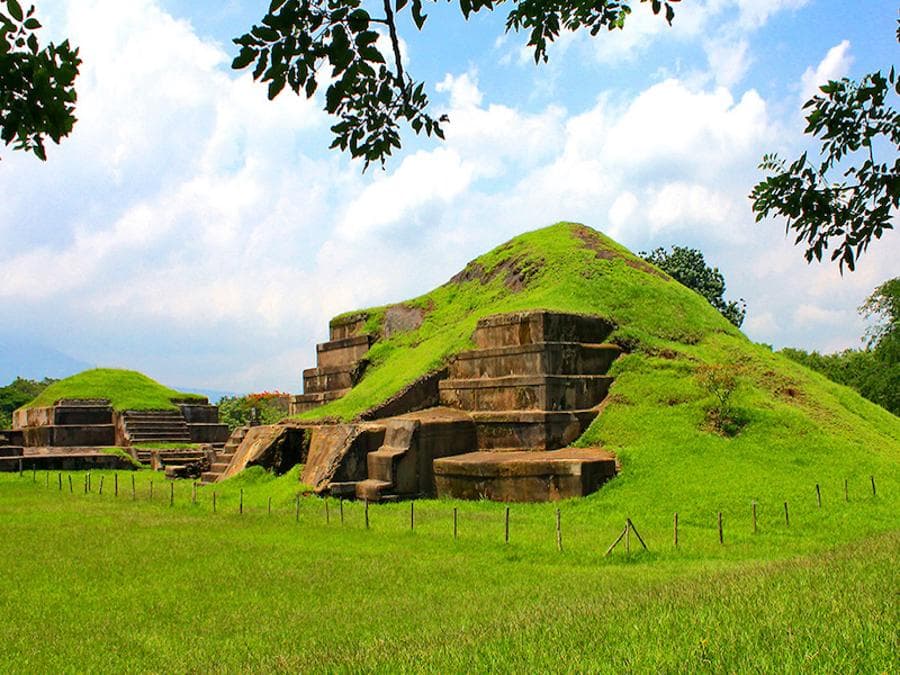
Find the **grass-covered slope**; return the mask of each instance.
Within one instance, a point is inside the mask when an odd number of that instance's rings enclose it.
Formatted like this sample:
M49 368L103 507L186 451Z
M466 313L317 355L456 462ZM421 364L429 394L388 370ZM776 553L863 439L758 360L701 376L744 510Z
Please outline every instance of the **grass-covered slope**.
M370 352L373 365L359 384L342 399L307 413L307 417L339 416L348 419L384 399L457 352L471 347L470 339L478 318L500 312L539 308L598 314L613 320L618 327L612 337L629 351L612 366L615 379L604 409L577 444L604 446L617 452L624 469L614 481L585 502L585 508L607 507L616 518L639 513L662 530L675 510L685 518L709 519L718 510L745 511L752 500L765 501L767 510L798 494L813 495L815 484L827 485L827 499L840 499L844 478L857 488L873 474L881 477L886 494L896 495L900 482L900 419L855 393L749 340L697 294L667 277L601 234L581 225L563 223L525 234L475 260L452 281L407 304L428 310L421 328L376 343ZM716 399L697 381L698 368L715 364L738 376L732 402L742 426L737 434L728 437L710 428L707 416ZM369 310L371 330L378 330L384 308ZM875 530L897 524L889 518L870 523Z
M37 397L24 407L52 406L58 399L94 399L101 398L110 400L112 407L117 410L162 410L175 408L172 399L186 400L190 399L203 400L201 395L179 392L164 386L143 374L136 371L117 369L98 368L85 371L59 381L49 386Z

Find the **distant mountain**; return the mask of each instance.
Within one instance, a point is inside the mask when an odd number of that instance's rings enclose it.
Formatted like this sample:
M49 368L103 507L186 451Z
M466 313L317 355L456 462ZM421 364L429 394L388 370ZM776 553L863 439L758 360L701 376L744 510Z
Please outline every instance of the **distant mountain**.
M0 386L12 381L18 376L30 379L43 379L44 377L63 378L91 367L91 364L81 361L55 349L35 341L14 336L0 334Z

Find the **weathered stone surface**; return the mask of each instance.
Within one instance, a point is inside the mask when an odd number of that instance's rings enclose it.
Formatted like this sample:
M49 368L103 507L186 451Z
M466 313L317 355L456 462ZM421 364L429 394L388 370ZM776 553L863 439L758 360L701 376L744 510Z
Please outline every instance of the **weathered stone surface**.
M289 415L295 415L341 397L349 390L345 389L343 390L329 391L310 394L296 395L291 398L289 410Z
M116 444L116 435L115 426L111 424L105 425L60 425L28 427L21 430L23 435L24 445L31 447L36 446L112 446Z
M36 447L34 448L24 448L23 456L0 456L0 471L18 471L21 463L23 470L47 470L66 471L96 469L132 470L136 467L126 458L119 455L105 453L95 448L85 447Z
M618 346L609 344L586 344L567 342L563 343L536 343L470 351L457 355L450 367L450 377L457 379L539 374L558 375L582 375L606 373L612 363L622 352Z
M263 426L249 427L226 469L221 474L222 479L227 478L251 466L262 466L280 475L302 461L303 428L283 425L265 425Z
M365 324L368 319L368 314L364 312L333 319L329 323L330 341L338 340L362 334L365 329Z
M385 426L377 421L351 424L319 425L310 428L311 436L308 455L301 478L302 482L313 487L318 492L326 491L330 482L344 482L359 481L366 478L368 453L378 449L383 443L385 432Z
M177 406L185 420L189 424L215 424L219 422L218 408L216 405L204 404L200 404L182 403Z
M223 444L228 440L230 433L227 425L218 423L188 423L190 442L197 443Z
M303 371L304 394L322 393L327 391L346 390L352 387L354 383L353 378L354 366L348 365L307 369Z
M479 321L474 334L475 343L481 350L506 346L553 342L605 343L615 326L601 317L544 311L531 311L490 316Z
M612 382L612 377L601 375L529 375L492 378L443 380L440 384L441 404L469 410L567 410L592 408L604 398Z
M567 448L548 452L511 452L507 453L477 452L439 459L433 463L438 496L465 499L485 499L522 502L546 501L587 495L599 488L601 484L616 474L615 455L604 450Z
M67 426L100 424L105 425L112 424L112 410L107 401L103 402L84 402L72 400L68 400L51 406L27 408L21 408L13 412L13 429L22 429L26 427L60 425Z
M370 346L372 338L368 335L360 335L317 344L317 364L318 368L342 366L351 366L364 357Z
M511 449L550 450L563 447L576 440L590 424L596 415L594 410L576 411L476 411L471 413L475 426L477 441L476 447L483 450L492 450L503 451Z

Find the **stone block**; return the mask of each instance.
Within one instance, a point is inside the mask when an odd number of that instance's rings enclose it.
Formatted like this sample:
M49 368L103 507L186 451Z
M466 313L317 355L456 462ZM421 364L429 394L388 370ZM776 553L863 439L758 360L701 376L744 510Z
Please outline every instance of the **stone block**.
M473 379L450 379L440 382L441 404L468 410L506 411L515 410L575 410L591 408L599 403L605 397L613 378L601 375L577 376L519 376Z
M195 443L223 444L228 440L230 433L227 425L216 423L188 423L190 442Z
M582 411L477 411L471 413L474 423L477 448L484 450L529 449L540 450L551 450L563 447L576 440L590 424L597 414L592 409Z
M219 422L219 414L217 405L204 404L182 403L177 405L185 421L189 424L201 423L208 424L215 424Z
M345 390L353 387L353 367L344 365L307 369L303 371L304 394L320 393L328 391Z
M572 375L604 374L621 352L619 347L609 344L568 343L534 343L468 351L459 354L450 365L450 376L455 379L498 377L535 374Z
M368 351L372 338L368 335L360 335L317 344L317 366L321 368L342 366L350 367L362 358Z
M29 447L42 446L79 446L83 447L102 446L114 446L116 439L115 425L109 424L107 425L59 425L30 427L23 429L24 445Z
M332 319L329 324L329 336L332 341L339 340L360 335L364 332L366 322L369 318L367 313L360 313Z
M289 410L289 415L295 415L341 397L349 391L349 388L344 390L340 390L298 395L292 397L290 401Z
M475 344L482 349L547 342L604 343L614 328L613 324L599 317L594 316L544 311L534 311L495 315L479 320L474 335Z

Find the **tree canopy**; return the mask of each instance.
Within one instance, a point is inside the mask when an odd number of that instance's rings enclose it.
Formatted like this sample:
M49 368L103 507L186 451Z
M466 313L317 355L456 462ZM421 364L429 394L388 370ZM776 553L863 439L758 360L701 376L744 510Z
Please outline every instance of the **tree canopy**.
M641 257L660 268L679 282L703 296L730 322L737 327L741 326L746 314L746 305L743 299L736 301L725 301L724 294L726 287L724 277L717 267L711 268L706 262L702 252L688 247L672 246L670 252L661 247L648 253L640 252Z
M0 0L0 137L6 146L12 145L15 150L31 151L42 160L46 160L45 137L57 143L71 132L75 122L74 109L77 96L74 86L81 62L77 48L72 49L67 40L58 45L51 43L41 49L36 32L42 26L35 16L35 6L24 11L18 0Z
M245 34L233 40L241 48L231 67L238 70L252 67L253 78L268 84L268 96L272 100L288 86L294 93L312 98L322 81L329 81L325 97L325 110L338 120L331 128L334 137L330 147L349 152L352 157L364 159L366 168L374 161L383 164L395 149L401 148L400 125L404 121L413 131L443 138L443 123L448 121L447 116L433 117L428 111L429 102L424 83L415 80L403 67L397 21L400 14L407 11L419 31L427 20L423 0L383 0L383 14L374 16L357 0L272 0L265 16ZM513 0L506 21L506 32L527 31L536 62L547 61L547 46L564 31L588 30L591 34L623 28L633 3L622 0ZM459 8L466 19L479 11L493 11L505 0L459 0ZM672 4L681 0L640 0L671 23L674 16ZM377 42L386 33L391 51L384 55Z
M807 125L804 132L821 141L819 160L810 160L807 151L789 165L776 154L765 154L759 168L772 174L753 188L751 196L758 221L770 214L787 218L786 231L796 233L795 244L806 243L806 261L820 260L829 246L836 245L830 258L837 261L842 272L845 265L852 272L858 259L872 241L890 229L900 203L900 115L888 101L900 93L900 79L892 66L886 75L879 71L865 75L858 83L846 78L829 82L820 88L821 93L805 103ZM899 20L896 39L900 42L900 24ZM878 155L888 158L879 162Z

